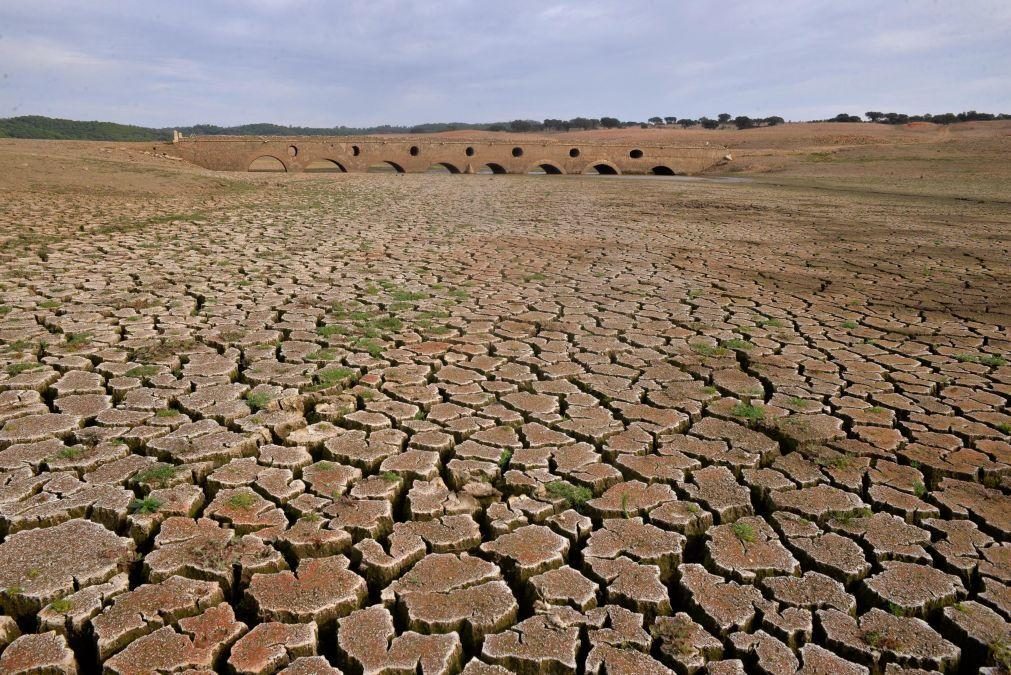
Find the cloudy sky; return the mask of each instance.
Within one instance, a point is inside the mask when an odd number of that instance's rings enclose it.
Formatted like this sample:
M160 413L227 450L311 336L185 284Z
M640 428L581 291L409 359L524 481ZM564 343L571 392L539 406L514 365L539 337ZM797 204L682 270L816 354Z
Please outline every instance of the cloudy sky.
M177 0L0 0L0 117L34 114L159 126L259 122L321 126L608 116L638 120L653 116L695 117L723 112L802 119L878 110L913 113L975 110L1011 113L1011 0L724 0L718 3L696 0Z

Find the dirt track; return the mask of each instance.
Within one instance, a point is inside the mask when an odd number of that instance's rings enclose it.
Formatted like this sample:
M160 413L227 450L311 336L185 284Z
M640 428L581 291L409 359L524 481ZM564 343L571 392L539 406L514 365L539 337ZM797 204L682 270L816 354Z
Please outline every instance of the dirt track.
M570 177L214 174L117 144L1 142L0 225L0 604L0 673L43 667L122 673L196 671L270 672L469 673L866 672L911 667L964 673L1011 658L1011 339L1011 225L1006 123L948 129L880 130L870 125L808 125L715 139L734 148L736 173L754 181L730 184Z

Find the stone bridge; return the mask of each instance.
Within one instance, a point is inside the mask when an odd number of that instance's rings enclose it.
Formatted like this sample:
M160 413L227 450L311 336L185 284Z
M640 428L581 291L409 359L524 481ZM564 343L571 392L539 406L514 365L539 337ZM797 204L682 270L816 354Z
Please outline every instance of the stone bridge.
M268 137L198 136L178 138L154 149L209 169L227 171L272 170L293 172L320 171L364 172L378 168L409 173L422 173L434 169L456 173L490 173L524 174L532 172L554 174L644 174L671 175L694 174L731 159L725 147L713 145L560 141L540 137L481 140L441 139L437 137L354 137L342 136Z

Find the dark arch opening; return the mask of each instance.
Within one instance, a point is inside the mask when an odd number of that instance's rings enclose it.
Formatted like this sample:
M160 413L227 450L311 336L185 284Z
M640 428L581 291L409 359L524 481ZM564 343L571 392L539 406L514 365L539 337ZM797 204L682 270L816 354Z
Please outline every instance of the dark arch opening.
M396 163L389 160L370 165L367 170L367 173L405 173L404 168Z
M638 159L643 157L643 151L640 149L632 149L629 154L630 158Z
M411 156L417 156L420 154L420 150L418 146L411 146L409 152Z
M460 169L448 162L441 162L433 164L428 167L427 173L444 173L457 174L461 173Z
M502 166L496 163L488 163L478 172L480 173L506 174L506 169Z
M655 175L668 176L672 176L676 175L674 171L670 168L666 166L656 166L651 169L651 174Z
M575 158L579 157L581 151L577 148L571 148L569 151L569 155L571 158Z
M346 172L345 167L336 161L327 159L316 159L306 165L305 170L308 173L341 173Z
M533 174L561 175L564 172L558 167L549 163L542 163L533 167L528 173Z
M466 156L470 157L474 156L476 150L472 147L467 147L465 151Z
M522 156L524 151L521 147L514 147L512 150L512 156L517 158Z
M354 145L352 147L352 152L353 156L359 156L361 152L360 146Z
M298 156L298 150L297 146L291 144L288 148L288 152L289 156L294 157Z
M248 171L253 172L286 172L287 169L281 160L273 156L265 155L253 160L248 167Z
M599 163L592 166L588 173L596 173L602 175L618 175L618 171L613 167L607 164L603 163Z

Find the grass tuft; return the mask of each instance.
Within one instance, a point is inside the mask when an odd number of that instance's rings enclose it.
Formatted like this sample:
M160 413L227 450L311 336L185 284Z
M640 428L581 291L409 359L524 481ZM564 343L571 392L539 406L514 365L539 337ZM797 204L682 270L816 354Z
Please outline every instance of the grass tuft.
M743 543L754 543L757 539L757 533L752 525L738 521L732 524L732 530L735 536Z
M735 405L731 411L732 416L737 417L751 421L757 421L764 418L764 408L761 406L757 406L741 402Z
M562 480L549 482L546 486L546 490L552 497L564 499L568 505L577 509L583 506L589 500L593 498L593 494L591 490L582 486L577 486Z
M254 505L256 501L254 496L247 492L239 492L231 496L228 501L230 507L238 509L249 509Z
M149 496L142 499L134 499L129 505L129 510L134 513L149 514L155 513L162 506L162 502L159 499Z

